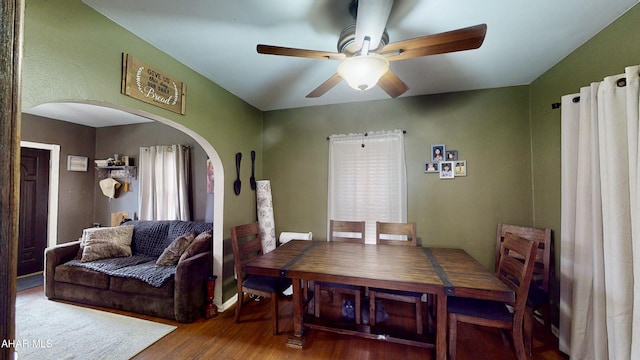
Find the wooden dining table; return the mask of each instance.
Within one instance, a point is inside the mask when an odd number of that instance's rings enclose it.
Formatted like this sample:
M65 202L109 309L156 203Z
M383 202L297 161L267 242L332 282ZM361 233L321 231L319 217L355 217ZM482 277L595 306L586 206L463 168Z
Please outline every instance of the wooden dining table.
M501 301L514 301L515 293L465 251L461 249L359 244L338 242L293 240L245 264L244 269L247 274L263 275L290 278L293 284L293 335L288 338L287 346L301 349L304 345L304 328L313 328L383 340L435 348L436 359L447 359L447 296L458 296ZM435 299L435 341L418 342L376 333L375 329L362 325L349 328L341 327L334 328L316 322L313 316L305 316L306 301L302 286L310 281L319 281L424 293L433 295Z

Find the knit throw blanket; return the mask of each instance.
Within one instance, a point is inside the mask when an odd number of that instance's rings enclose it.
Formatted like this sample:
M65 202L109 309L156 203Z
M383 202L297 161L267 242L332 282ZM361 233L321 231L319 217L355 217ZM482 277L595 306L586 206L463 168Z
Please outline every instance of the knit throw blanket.
M89 262L82 262L79 260L72 260L64 264L67 266L74 266L86 268L110 275L115 276L138 279L147 283L155 287L161 287L169 278L175 274L177 265L171 266L157 266L156 263L157 258L143 255L134 255L130 257L122 257L96 260Z

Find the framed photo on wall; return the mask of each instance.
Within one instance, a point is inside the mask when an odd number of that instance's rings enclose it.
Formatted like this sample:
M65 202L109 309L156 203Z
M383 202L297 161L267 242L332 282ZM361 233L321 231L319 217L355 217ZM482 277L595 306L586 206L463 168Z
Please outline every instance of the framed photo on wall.
M438 165L440 164L433 162L428 162L426 163L425 164L425 173L438 173Z
M447 150L446 153L445 160L448 161L454 161L458 160L458 151L456 150Z
M465 160L461 160L459 161L455 161L454 164L454 176L458 177L461 176L467 176L467 171L466 162Z
M440 167L440 179L452 179L454 178L453 165L454 162L448 161L443 161L439 163Z
M436 145L432 145L431 148L431 161L435 163L438 163L445 160L444 156L445 154L445 145L443 144L438 144Z
M68 155L67 160L67 171L76 171L87 172L88 170L88 157L82 156Z

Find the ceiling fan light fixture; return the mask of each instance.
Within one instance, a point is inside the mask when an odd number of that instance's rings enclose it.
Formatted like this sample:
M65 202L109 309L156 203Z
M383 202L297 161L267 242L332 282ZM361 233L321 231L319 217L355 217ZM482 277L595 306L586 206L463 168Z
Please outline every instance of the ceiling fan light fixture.
M382 76L389 70L389 62L385 57L372 53L367 55L354 56L342 61L337 70L338 75L344 79L353 89L364 91L374 87Z

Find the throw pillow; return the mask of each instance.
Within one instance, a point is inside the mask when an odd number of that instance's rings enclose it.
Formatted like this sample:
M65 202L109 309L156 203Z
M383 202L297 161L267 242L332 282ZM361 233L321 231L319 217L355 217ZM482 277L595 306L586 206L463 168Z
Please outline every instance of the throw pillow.
M193 242L195 237L195 233L191 232L181 236L177 238L165 249L156 262L156 265L161 266L169 266L177 264L180 257L183 253L189 246Z
M133 226L118 226L112 227L91 228L83 230L83 235L81 243L82 254L81 261L86 262L107 258L132 256L131 243L133 232Z
M212 230L208 230L199 234L184 252L180 257L178 263L180 263L186 259L203 252L208 251L211 249L212 234Z

